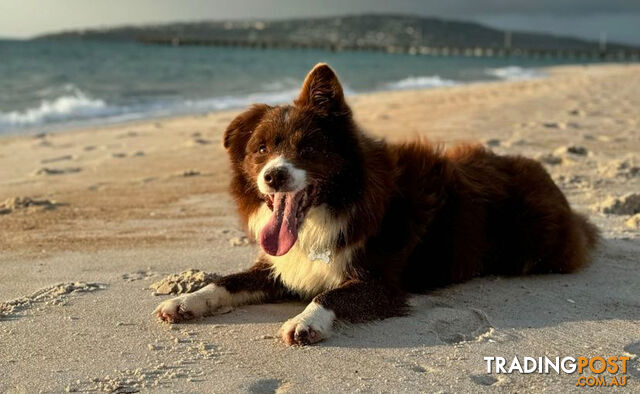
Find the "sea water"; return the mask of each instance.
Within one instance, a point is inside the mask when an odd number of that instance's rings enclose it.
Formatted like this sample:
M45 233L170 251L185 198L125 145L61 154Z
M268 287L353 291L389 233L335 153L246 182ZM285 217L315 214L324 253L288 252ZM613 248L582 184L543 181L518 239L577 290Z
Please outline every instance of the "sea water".
M485 80L537 78L544 75L540 67L559 64L559 60L536 60L521 58L490 58L419 56L370 52L333 52L318 50L257 49L204 46L180 47L141 44L134 42L109 42L74 40L40 40L12 41L0 41L0 133L19 133L60 130L84 125L111 123L139 119L197 113L243 107L254 102L276 104L290 101L295 96L306 73L316 62L328 62L338 73L348 95L385 90L437 88Z

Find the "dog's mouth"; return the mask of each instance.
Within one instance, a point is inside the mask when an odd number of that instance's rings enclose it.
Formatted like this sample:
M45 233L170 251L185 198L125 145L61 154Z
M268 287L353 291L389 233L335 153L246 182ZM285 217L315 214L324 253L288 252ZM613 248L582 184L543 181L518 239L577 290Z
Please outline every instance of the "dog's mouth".
M308 186L301 190L293 192L277 192L273 194L266 195L265 199L268 207L272 211L272 215L260 233L260 244L263 250L270 255L275 256L281 256L287 253L293 246L297 240L299 228L302 224L307 213L313 202L315 194L315 188L312 186Z

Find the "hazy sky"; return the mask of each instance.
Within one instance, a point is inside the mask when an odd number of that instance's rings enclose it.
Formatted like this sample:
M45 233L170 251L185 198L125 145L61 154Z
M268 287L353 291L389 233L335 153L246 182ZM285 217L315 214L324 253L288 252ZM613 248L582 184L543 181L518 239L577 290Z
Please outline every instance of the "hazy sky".
M495 27L574 35L589 39L597 39L602 31L606 32L609 39L640 45L640 0L374 0L140 0L0 0L0 37L28 37L41 33L69 29L130 24L215 19L262 18L279 18L363 13L367 12L413 14L478 21Z

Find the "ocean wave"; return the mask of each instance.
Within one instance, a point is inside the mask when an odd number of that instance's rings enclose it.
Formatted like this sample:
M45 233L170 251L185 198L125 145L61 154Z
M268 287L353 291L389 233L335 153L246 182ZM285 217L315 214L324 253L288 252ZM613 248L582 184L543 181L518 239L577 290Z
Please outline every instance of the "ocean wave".
M517 66L505 66L507 67L491 68L485 69L485 73L492 76L500 79L513 81L516 80L522 80L538 78L544 77L545 73L537 69L531 68L525 68Z
M74 89L71 94L61 96L51 100L42 100L38 106L22 111L15 111L4 113L0 112L0 128L6 128L32 126L61 121L92 118L113 115L118 113L118 109L107 105L103 100L91 98L78 89Z
M292 90L273 92L261 92L253 93L242 96L228 96L214 97L205 99L189 100L183 102L184 110L221 110L244 107L254 103L279 104L291 101L298 94L298 90Z
M459 84L459 82L453 80L441 78L441 77L437 75L431 76L411 76L401 80L393 82L387 84L386 87L393 90L401 90L416 89L431 88L451 86Z
M75 88L71 94L66 94L50 100L42 100L39 105L22 111L0 112L0 131L2 131L71 122L86 122L99 119L109 122L119 122L149 117L168 116L211 111L215 111L245 107L253 103L258 102L269 104L278 104L291 101L298 93L297 89L293 89L281 91L259 92L236 96L232 95L198 99L153 100L132 105L123 105L109 104L101 99L92 97Z
M109 101L89 95L70 84L43 90L38 92L43 98L38 105L20 111L0 112L0 131L7 131L73 123L89 124L97 121L112 123L148 118L200 113L246 107L253 103L279 104L289 102L297 96L299 89L295 80L285 78L273 83L265 83L259 87L260 91L254 93L187 99L177 98L169 99L149 98L144 101L132 103ZM378 86L383 90L401 90L434 88L452 86L464 83L434 75L429 76L412 76ZM543 72L533 69L510 66L483 70L487 74L505 80L527 79L544 76ZM345 84L344 89L346 94L357 94Z
M300 81L295 78L290 77L286 77L281 79L269 82L265 82L260 85L262 91L267 92L280 92L298 88L300 85Z

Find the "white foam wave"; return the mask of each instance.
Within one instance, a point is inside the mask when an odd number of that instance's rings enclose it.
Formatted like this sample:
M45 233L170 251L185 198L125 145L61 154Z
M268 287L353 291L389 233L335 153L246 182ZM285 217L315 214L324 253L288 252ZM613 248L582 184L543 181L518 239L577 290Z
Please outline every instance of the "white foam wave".
M268 92L278 92L285 91L299 87L300 81L294 78L287 77L279 80L268 82L261 84L261 90Z
M58 97L52 100L42 100L38 106L22 111L15 111L4 113L0 112L0 128L19 127L31 126L67 120L82 119L113 115L118 112L118 109L107 105L103 100L90 98L78 89L74 89L71 94Z
M0 112L0 131L69 122L88 122L98 119L110 122L118 122L149 117L185 114L197 112L216 111L244 107L257 102L272 104L279 104L291 101L297 95L297 90L292 89L283 91L259 92L240 96L224 96L199 99L185 100L153 101L131 105L109 105L104 100L90 97L78 89L74 89L71 94L66 94L50 100L42 100L38 106L21 111Z
M459 83L453 80L441 78L439 75L435 75L433 76L411 76L401 80L389 83L386 85L389 89L396 90L418 89L429 88L443 87L456 85Z
M517 66L507 66L505 67L493 68L485 69L485 73L492 76L500 79L513 81L516 80L524 80L544 77L545 73L537 69L529 68L525 68Z
M288 90L277 92L262 92L254 93L243 96L224 96L205 99L193 100L188 100L183 103L185 109L196 110L221 110L244 107L254 103L279 104L291 101L298 94L297 90Z

